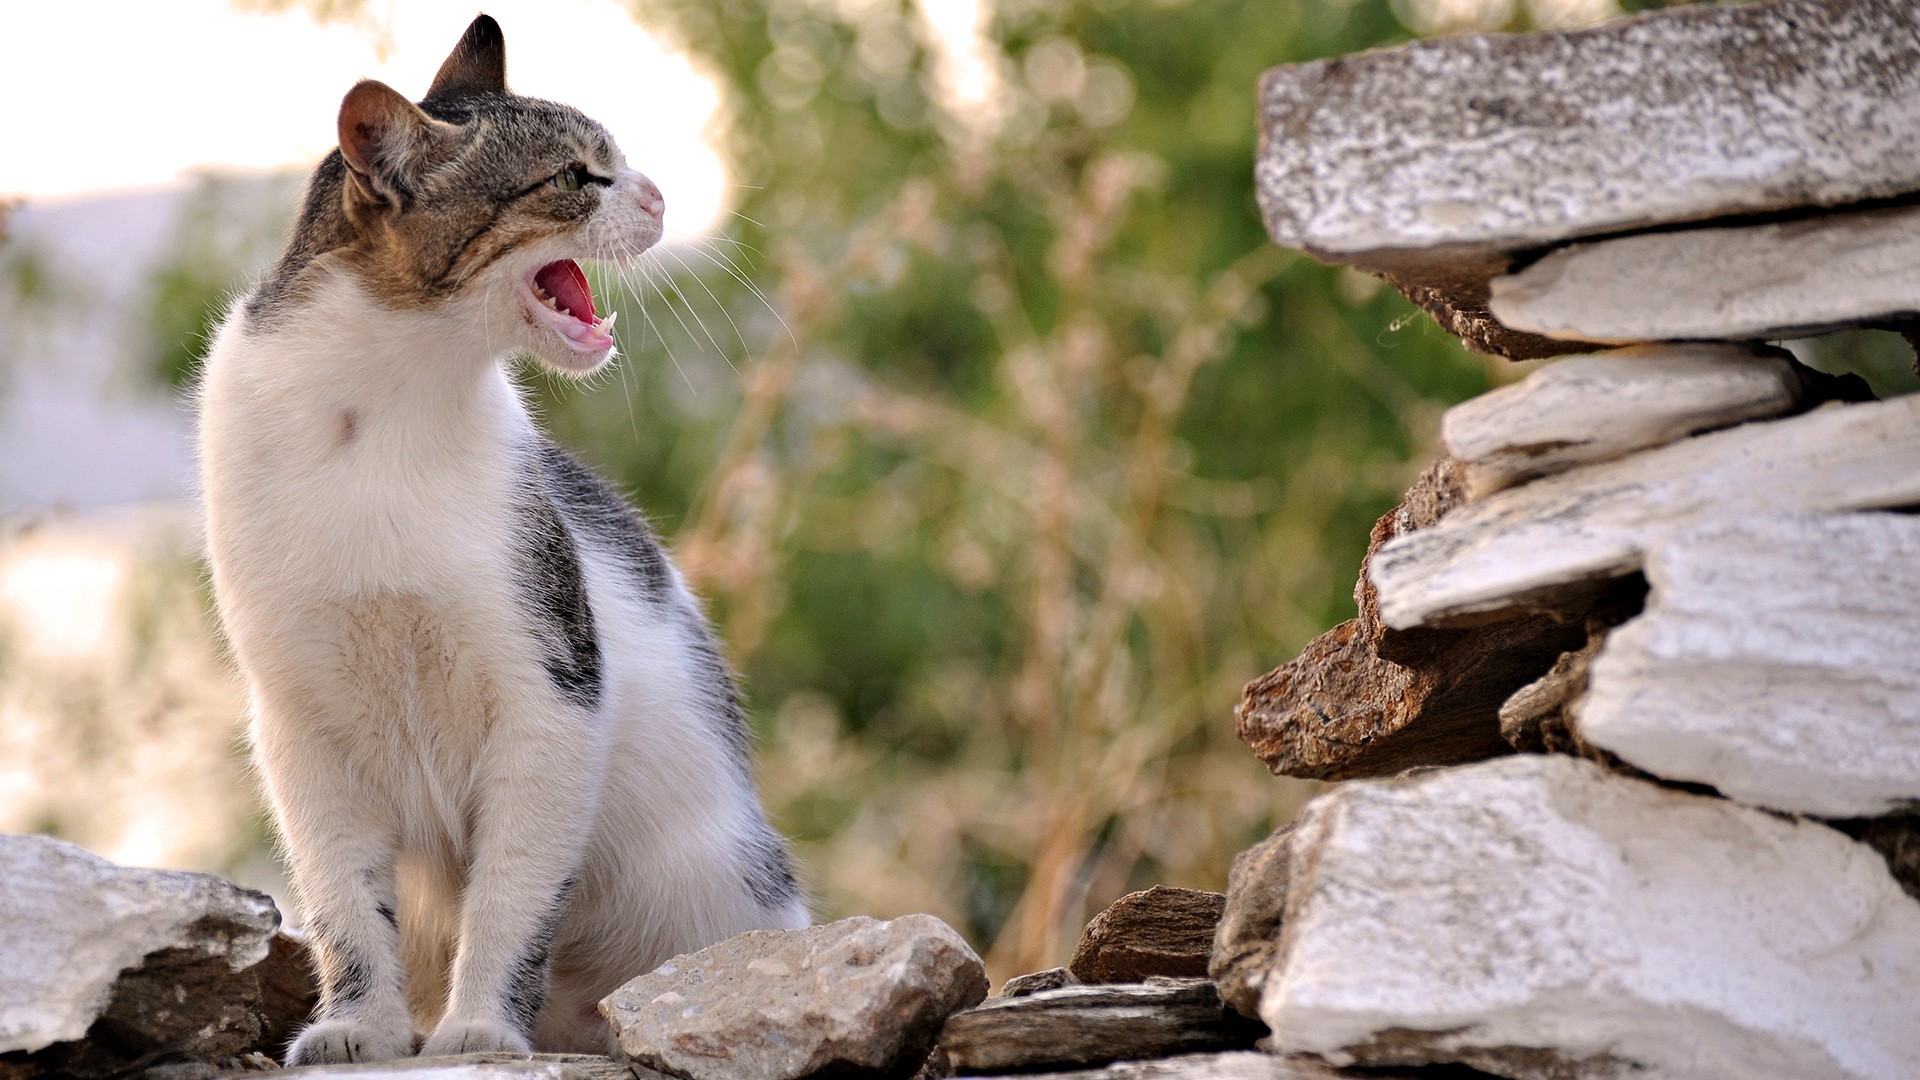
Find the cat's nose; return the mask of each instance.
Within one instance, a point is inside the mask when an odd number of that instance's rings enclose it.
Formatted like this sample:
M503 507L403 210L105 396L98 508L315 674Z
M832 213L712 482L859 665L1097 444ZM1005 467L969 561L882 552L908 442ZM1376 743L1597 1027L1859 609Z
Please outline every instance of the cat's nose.
M665 207L664 198L657 186L650 180L643 176L638 178L637 195L641 208L656 219L663 220Z

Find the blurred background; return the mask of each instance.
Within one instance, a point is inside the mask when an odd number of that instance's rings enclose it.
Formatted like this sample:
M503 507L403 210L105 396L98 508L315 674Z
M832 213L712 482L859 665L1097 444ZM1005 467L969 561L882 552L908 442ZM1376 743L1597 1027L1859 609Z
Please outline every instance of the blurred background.
M1273 778L1234 738L1240 688L1346 617L1367 529L1433 455L1439 412L1526 369L1470 355L1372 277L1324 267L1267 243L1252 197L1256 80L1262 68L1453 32L1579 26L1623 14L1612 0L498 0L516 90L575 103L605 122L668 196L668 240L640 266L598 280L602 305L624 311L619 366L584 385L524 374L548 425L645 508L705 597L747 688L770 814L794 843L820 917L931 911L965 931L999 978L1065 961L1085 919L1124 892L1156 883L1220 889L1232 856L1289 818L1313 785ZM244 761L243 696L212 617L194 506L191 385L208 328L280 247L306 168L332 145L338 98L363 75L418 95L475 10L474 0L79 0L0 15L0 199L0 775L0 831L50 831L125 863L218 870L292 906ZM1886 394L1914 388L1898 338L1860 333L1826 340L1818 365L1863 373Z

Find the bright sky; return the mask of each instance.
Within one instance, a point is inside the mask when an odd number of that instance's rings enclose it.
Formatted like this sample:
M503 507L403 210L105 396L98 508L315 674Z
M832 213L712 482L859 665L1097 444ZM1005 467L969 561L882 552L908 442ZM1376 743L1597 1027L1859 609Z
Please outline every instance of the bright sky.
M518 92L573 104L609 128L633 165L653 178L667 195L669 235L706 232L726 206L729 180L714 144L718 95L713 83L641 26L618 0L369 0L361 22L319 25L301 8L277 15L244 10L231 0L78 0L72 3L7 3L0 12L0 196L53 197L166 184L195 166L260 169L312 164L335 144L338 103L357 78L378 78L417 100L473 15L484 9L501 23L507 40L509 86Z

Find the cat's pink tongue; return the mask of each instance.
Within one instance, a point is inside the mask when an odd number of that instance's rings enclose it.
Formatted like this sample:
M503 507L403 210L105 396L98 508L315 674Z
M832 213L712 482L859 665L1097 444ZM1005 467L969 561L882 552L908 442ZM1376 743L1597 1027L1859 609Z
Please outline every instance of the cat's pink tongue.
M535 281L547 294L553 297L559 307L578 319L590 325L599 323L593 295L587 279L578 263L569 258L548 264L535 273Z

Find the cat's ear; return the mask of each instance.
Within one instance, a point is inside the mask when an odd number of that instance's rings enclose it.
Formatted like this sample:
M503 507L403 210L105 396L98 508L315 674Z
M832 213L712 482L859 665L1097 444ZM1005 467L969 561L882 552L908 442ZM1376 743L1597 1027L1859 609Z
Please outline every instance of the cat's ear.
M431 158L444 126L390 87L378 81L364 80L355 85L343 100L338 121L340 150L351 173L367 192L383 202L407 189L407 178Z
M426 95L427 99L445 98L484 93L506 93L504 36L497 22L488 15L480 14L468 27L461 40L440 67Z

